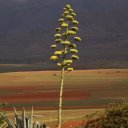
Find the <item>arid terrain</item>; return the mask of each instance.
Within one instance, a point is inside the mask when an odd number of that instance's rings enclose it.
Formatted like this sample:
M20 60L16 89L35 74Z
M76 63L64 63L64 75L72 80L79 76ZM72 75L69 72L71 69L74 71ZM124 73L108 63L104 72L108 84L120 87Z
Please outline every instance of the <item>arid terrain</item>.
M71 72L65 72L65 78L63 104L63 122L68 121L62 125L65 128L71 124L76 125L76 126L82 123L86 116L90 114L96 113L97 110L101 110L110 103L114 102L118 102L128 98L128 69L100 69L96 70L78 70ZM4 73L0 73L0 102L6 102L7 106L4 109L9 112L9 116L10 115L14 105L18 110L22 110L23 105L25 108L30 110L31 106L34 106L35 113L35 119L39 120L43 120L44 122L48 122L48 124L54 126L56 125L57 113L59 94L60 71L28 71L26 72L18 72ZM70 112L70 117L69 115Z
M76 108L96 108L103 107L110 102L117 101L121 99L126 98L128 97L128 70L122 69L108 69L104 70L100 69L102 70L79 70L68 73L67 71L65 74L64 97L64 103L63 105L65 109ZM59 89L59 84L60 72L58 71L36 71L30 72L32 71L28 72L20 72L4 73L0 73L0 102L6 102L8 103L7 108L11 108L12 106L21 107L19 106L31 107L32 105L37 109L56 109L58 105Z

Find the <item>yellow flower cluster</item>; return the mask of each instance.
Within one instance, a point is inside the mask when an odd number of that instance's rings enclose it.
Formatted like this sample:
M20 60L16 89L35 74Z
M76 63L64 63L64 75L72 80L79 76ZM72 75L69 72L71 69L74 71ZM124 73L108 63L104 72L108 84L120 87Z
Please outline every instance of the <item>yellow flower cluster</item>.
M60 38L61 36L61 34L55 34L55 38Z
M68 27L68 24L64 22L64 23L61 24L61 27Z
M69 35L75 35L77 33L74 31L70 30L66 33Z
M68 72L73 71L73 68L67 68Z
M81 38L79 37L74 37L75 41L81 41Z
M50 59L53 61L55 61L59 58L58 57L54 55L53 57L52 55Z
M74 61L70 60L65 60L64 63L64 65L67 65L72 63Z
M54 54L57 55L62 55L62 51L55 51Z
M52 46L51 44L51 48L56 48L57 46L53 44Z
M78 53L78 50L76 49L70 49L70 52L73 53Z
M71 30L76 31L78 31L78 27L71 27Z
M74 60L78 60L80 58L76 55L72 55L71 58Z
M66 45L70 45L70 42L69 41L65 41L61 44Z
M71 22L75 25L78 25L80 23L78 21L74 20Z
M63 10L64 10L64 11L60 19L58 19L59 25L60 26L56 28L56 32L58 32L54 35L55 39L55 42L59 44L55 45L56 44L51 45L52 50L53 49L57 49L54 51L54 55L49 58L53 61L57 61L57 66L66 67L68 71L73 71L73 69L72 67L68 67L74 62L72 61L77 60L80 58L76 55L78 52L76 45L77 44L72 43L72 41L81 41L81 38L77 36L74 37L78 31L79 30L78 27L79 22L74 19L76 15L73 10L69 4L67 4ZM70 37L71 39L71 40L69 39Z

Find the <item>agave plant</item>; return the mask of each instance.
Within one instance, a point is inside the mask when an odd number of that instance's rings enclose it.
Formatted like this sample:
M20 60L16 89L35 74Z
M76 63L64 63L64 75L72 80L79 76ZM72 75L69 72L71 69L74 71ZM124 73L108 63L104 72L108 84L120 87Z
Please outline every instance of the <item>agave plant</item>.
M78 57L77 52L78 54L77 45L74 43L81 41L81 38L77 36L76 35L78 31L78 26L79 22L75 20L75 17L76 15L73 10L69 4L67 4L64 8L63 14L62 14L60 19L58 20L59 24L59 27L56 28L56 32L57 32L54 37L55 37L55 43L51 45L51 47L54 51L54 53L51 57L50 59L54 62L56 62L57 66L59 66L61 70L60 90L59 108L58 117L58 128L61 128L62 106L63 89L64 81L64 71L67 70L70 72L71 71L73 71L72 63L80 58Z
M3 128L5 127L10 128L47 128L45 124L42 125L42 124L37 121L35 122L33 122L33 106L32 109L30 116L26 116L26 113L24 108L23 107L22 117L18 116L18 114L15 108L14 109L15 116L14 119L15 117L15 122L9 120L7 116L6 116L2 113L0 111L0 114L4 120L5 120L6 124L4 124L0 127Z
M0 103L0 112L3 113L4 113L2 109L6 104L7 103ZM0 116L0 128L4 123L4 118L3 120L2 116Z

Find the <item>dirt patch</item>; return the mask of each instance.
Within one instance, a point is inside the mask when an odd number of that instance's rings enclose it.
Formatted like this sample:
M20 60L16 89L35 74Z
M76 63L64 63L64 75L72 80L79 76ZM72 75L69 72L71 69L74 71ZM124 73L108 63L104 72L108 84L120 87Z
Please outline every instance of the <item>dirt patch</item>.
M84 120L79 120L75 121L70 121L63 123L62 128L76 128L81 126L86 123Z
M0 94L0 100L1 102L14 103L28 103L32 102L45 101L54 101L58 100L59 95L59 91L44 91L40 92L32 90L30 92L26 92L26 90L24 87L25 91L15 93L11 94ZM87 99L85 98L89 97L89 93L83 90L84 91L80 90L67 90L69 91L64 91L64 95L63 99L66 100L76 100Z

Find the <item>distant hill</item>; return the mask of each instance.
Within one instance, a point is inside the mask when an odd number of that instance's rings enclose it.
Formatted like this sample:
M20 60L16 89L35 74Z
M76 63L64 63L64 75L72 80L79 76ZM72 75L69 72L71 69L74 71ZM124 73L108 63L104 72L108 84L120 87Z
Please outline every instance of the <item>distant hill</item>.
M78 19L80 23L79 28L80 29L79 36L81 34L82 42L78 43L79 54L80 58L79 62L75 64L75 67L83 69L92 68L128 68L128 0L67 0L0 0L0 63L13 64L41 64L46 66L51 69L55 66L50 62L49 57L52 52L49 46L54 41L53 36L55 33L55 29L57 26L57 20L61 14L62 10L66 3L70 3L75 11Z

